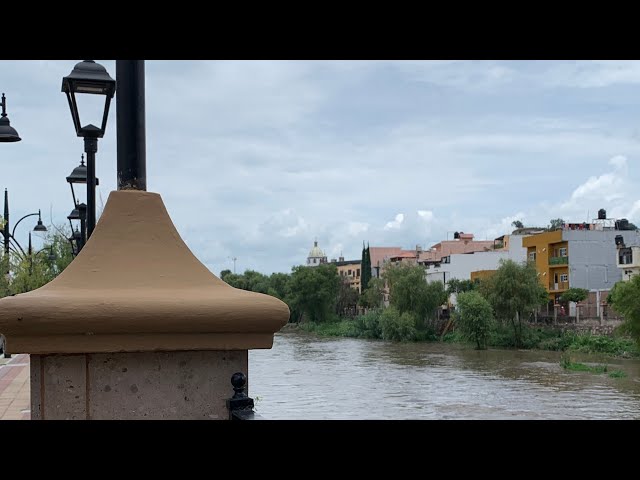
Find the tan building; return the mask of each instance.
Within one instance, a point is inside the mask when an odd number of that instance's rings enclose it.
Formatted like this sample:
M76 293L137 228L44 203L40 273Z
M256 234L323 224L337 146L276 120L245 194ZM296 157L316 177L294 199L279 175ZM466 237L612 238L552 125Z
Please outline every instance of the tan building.
M418 252L418 263L433 262L440 262L442 258L452 254L460 254L487 251L494 250L496 241L492 240L480 241L474 240L474 235L470 233L466 234L462 232L455 232L453 240L448 240L442 241L434 245L429 249Z
M361 293L361 260L344 261L342 256L339 261L332 260L331 263L336 265L339 276L348 280L351 288Z

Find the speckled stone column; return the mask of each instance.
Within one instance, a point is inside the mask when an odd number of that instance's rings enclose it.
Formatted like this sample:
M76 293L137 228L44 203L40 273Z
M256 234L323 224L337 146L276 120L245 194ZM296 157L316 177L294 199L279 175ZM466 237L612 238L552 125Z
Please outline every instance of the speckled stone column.
M95 231L76 259L52 282L34 291L0 300L0 330L5 334L8 353L31 353L31 375L32 419L226 419L229 415L224 401L233 394L229 379L235 371L248 375L248 349L271 348L274 334L288 321L289 313L287 305L273 297L232 288L214 275L194 257L175 229L158 194L134 190L122 190L111 193Z

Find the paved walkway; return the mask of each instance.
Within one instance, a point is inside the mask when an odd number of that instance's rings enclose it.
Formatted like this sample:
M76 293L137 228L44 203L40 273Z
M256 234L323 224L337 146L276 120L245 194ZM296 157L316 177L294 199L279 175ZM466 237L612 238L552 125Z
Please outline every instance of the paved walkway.
M0 420L30 420L30 379L29 354L18 354L9 359L0 358Z

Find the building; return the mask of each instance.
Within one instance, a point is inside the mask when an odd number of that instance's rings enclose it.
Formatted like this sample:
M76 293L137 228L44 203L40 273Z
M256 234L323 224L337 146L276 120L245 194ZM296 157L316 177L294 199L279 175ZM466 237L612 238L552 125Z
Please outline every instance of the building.
M332 264L336 265L338 273L342 278L348 280L351 288L361 293L361 260L355 260L345 261L343 257L340 257L338 261L332 260Z
M327 258L325 254L318 246L318 242L316 240L312 249L311 249L307 258L307 266L313 266L311 267L317 266L321 264L327 263Z
M428 282L435 281L444 281L445 287L450 279L466 280L472 280L479 277L473 272L484 271L494 271L499 268L501 260L512 260L518 262L526 261L527 250L522 245L523 237L519 235L504 235L494 240L496 248L488 251L479 251L466 253L450 254L441 258L439 262L428 261L424 262Z
M626 246L623 235L616 235L615 239L615 243L617 251L617 267L621 269L622 281L628 281L635 276L640 274L640 244Z
M619 264L616 246L616 237L620 236L625 244L640 245L640 232L631 230L620 231L601 222L589 224L567 224L561 229L542 233L524 238L523 245L527 250L527 259L535 263L540 281L549 293L550 299L557 303L563 292L570 288L581 288L593 291L609 290L616 282L622 280L622 269L618 268Z
M442 258L452 254L460 254L476 252L489 251L494 249L495 240L477 241L472 233L454 232L454 240L448 240L442 241L434 245L429 249L418 252L418 263L427 264L433 262L440 262Z

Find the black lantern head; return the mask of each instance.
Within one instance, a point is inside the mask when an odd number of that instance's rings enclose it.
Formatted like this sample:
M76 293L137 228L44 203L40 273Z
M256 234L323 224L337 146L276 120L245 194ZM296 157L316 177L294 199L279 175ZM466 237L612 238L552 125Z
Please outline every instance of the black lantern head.
M17 132L14 128L10 126L10 122L7 116L6 111L6 100L5 95L6 94L2 93L1 101L1 105L2 111L0 115L0 142L17 142L21 140Z
M34 227L34 231L41 232L47 232L47 229L42 222L41 218L40 209L39 212L39 219L36 226Z
M102 138L105 132L110 104L111 100L115 94L116 82L108 73L102 65L96 63L92 60L84 60L76 65L71 73L67 76L63 78L62 86L62 90L67 96L68 101L77 135L81 137L91 137ZM82 126L79 115L76 94L82 94L101 95L105 97L105 101L102 122L100 127L90 124Z
M87 168L84 162L84 155L81 155L81 161L80 165L74 168L70 175L66 177L66 181L71 184L75 183L79 183L86 184L87 182ZM99 185L99 181L96 177L96 185Z

